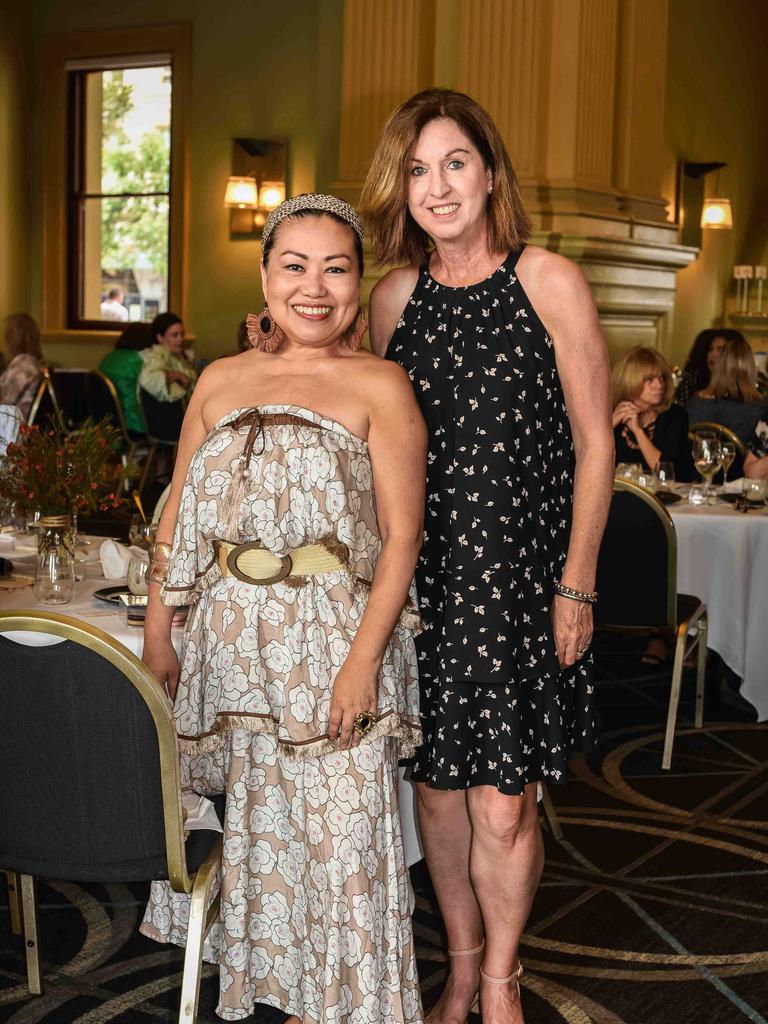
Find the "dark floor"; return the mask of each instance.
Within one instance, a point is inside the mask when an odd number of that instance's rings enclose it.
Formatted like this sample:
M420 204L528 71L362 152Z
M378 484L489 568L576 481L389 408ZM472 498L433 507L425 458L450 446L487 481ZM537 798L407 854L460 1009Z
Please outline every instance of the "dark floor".
M755 726L749 709L726 682L718 709L713 688L704 731L681 723L671 772L660 772L661 725L668 688L668 672L643 677L636 650L611 644L601 645L598 662L598 702L603 725L601 747L593 757L575 759L572 782L552 789L565 839L559 844L546 834L547 865L523 944L523 998L527 1024L768 1024L768 727ZM10 933L7 911L0 907L0 1020L17 1024L103 1024L154 1024L177 1019L181 968L181 952L157 946L136 933L147 887L118 885L104 887L52 882L41 885L43 953L47 962L44 996L30 999L25 990L22 941ZM414 923L425 1006L429 1007L439 995L445 974L444 941L427 871L421 864L412 873L418 900ZM214 1022L217 981L215 968L206 967L199 1022ZM689 680L681 715L693 714Z

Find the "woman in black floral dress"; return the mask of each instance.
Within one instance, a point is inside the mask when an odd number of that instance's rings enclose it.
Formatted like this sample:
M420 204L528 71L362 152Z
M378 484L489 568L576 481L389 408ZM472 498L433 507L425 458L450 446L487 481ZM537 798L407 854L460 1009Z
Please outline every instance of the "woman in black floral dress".
M611 493L613 462L608 362L594 305L581 272L564 257L524 244L530 226L503 143L487 113L463 94L431 89L402 104L385 125L361 199L378 261L410 264L388 273L371 296L371 334L374 350L403 365L411 377L430 435L424 545L416 578L426 629L418 648L425 743L414 762L420 824L428 862L448 933L451 975L430 1022L463 1024L480 991L484 1024L521 1024L518 946L541 872L543 856L536 811L536 783L564 781L571 752L592 745L592 692L588 652L592 631L591 604L597 554Z

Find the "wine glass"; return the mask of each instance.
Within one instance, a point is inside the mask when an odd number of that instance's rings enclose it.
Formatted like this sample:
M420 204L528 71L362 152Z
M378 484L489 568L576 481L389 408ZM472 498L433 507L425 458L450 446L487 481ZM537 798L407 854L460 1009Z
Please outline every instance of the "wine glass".
M725 487L727 480L727 475L730 468L734 461L736 454L736 445L731 441L724 440L720 442L720 461L723 472L723 492L725 492Z
M669 461L661 461L657 463L655 474L660 484L668 490L670 484L674 483L675 479L674 463Z
M694 466L705 482L703 490L704 503L713 503L715 499L712 487L712 479L720 468L720 443L716 434L703 432L695 435L692 448L693 452Z
M128 536L130 544L142 548L147 549L155 542L155 528L153 524L144 520L141 515L136 514L131 517Z

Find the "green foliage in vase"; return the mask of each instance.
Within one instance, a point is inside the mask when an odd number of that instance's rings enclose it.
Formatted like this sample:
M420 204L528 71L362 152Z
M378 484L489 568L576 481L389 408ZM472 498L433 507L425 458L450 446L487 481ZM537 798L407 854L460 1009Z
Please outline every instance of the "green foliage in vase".
M67 434L63 427L45 428L22 426L17 441L9 445L4 459L0 461L0 513L26 516L38 511L44 516L86 514L118 507L124 499L119 497L122 479L135 472L135 466L123 466L119 453L119 434L107 418L97 423L87 420L75 434Z

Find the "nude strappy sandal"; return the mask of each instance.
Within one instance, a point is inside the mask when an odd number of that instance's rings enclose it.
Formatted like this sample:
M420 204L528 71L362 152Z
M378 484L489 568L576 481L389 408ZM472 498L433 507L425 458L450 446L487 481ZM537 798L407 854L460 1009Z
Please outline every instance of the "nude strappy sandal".
M516 985L518 1002L520 1001L520 985L519 980L524 971L522 962L518 961L518 968L506 978L499 978L486 974L481 965L480 972L482 979L489 983L494 984L501 985L516 981Z
M454 950L448 949L448 954L451 959L479 954L483 952L485 945L485 939L478 946L471 948L460 950ZM471 1004L468 1012L473 1013L479 1013L479 990ZM440 1024L434 1020L430 1014L426 1019L426 1024Z

